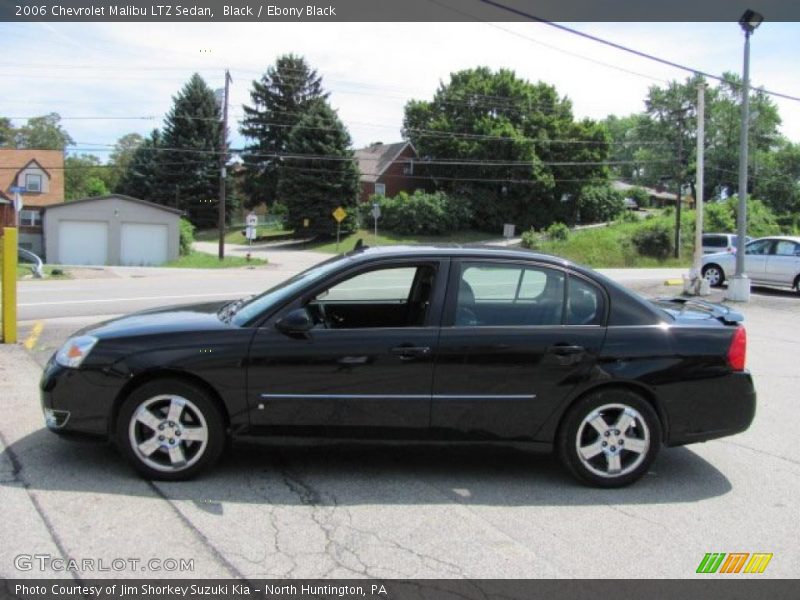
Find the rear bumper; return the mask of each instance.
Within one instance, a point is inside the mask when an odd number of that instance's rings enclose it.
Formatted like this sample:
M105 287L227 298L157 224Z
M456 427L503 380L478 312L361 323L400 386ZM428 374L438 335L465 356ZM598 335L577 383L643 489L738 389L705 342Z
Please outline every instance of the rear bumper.
M731 373L719 377L691 382L691 391L684 385L678 390L662 393L661 397L665 411L668 415L669 421L666 444L670 446L676 446L719 438L736 434L746 430L752 423L756 410L756 393L752 378L748 371Z

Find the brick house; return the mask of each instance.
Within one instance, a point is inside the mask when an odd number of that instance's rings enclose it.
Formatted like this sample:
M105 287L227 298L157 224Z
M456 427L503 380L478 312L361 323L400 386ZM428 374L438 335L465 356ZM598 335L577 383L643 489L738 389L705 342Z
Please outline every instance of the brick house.
M43 251L42 228L42 212L45 206L64 202L64 152L59 150L19 149L0 149L0 211L5 226L13 225L15 218L13 204L14 193L10 188L15 187L23 188L21 195L23 206L19 216L19 245L41 256Z
M417 151L409 141L390 144L377 143L355 151L355 155L361 175L361 189L359 197L359 202L366 202L374 194L392 197L403 191L413 193L416 189L423 188L423 180L414 177L414 164L418 157Z

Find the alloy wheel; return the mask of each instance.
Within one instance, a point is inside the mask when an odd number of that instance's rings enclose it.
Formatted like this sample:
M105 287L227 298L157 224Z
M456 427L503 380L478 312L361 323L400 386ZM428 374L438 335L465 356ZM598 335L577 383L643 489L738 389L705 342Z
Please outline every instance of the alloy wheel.
M716 286L720 285L722 280L722 275L719 267L712 266L707 268L704 272L704 276L711 286Z
M152 397L141 403L130 418L128 433L131 448L136 458L149 468L162 472L178 472L188 469L202 457L208 444L209 430L205 417L197 406L191 401L181 396L168 394Z
M622 477L634 471L646 458L651 442L651 434L643 416L636 409L624 404L614 403L601 406L591 412L583 419L578 427L575 442L578 457L585 468L599 477L614 478Z

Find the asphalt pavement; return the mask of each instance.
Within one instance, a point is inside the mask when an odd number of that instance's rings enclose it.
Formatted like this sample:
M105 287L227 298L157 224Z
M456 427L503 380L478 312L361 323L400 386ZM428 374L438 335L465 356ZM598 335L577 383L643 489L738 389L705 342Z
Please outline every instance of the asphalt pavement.
M299 269L277 262L256 270L124 274L88 280L25 282L20 287L23 345L0 347L0 577L71 576L51 569L19 571L19 555L42 554L80 559L132 558L144 561L118 571L84 571L71 575L90 576L316 577L443 578L599 577L603 578L692 577L705 552L770 552L775 555L762 577L798 577L800 553L796 539L800 477L796 430L799 297L789 292L757 290L751 303L743 306L749 335L748 365L754 371L759 398L758 414L751 430L731 438L663 451L643 481L622 490L596 490L576 484L553 458L509 447L412 444L261 442L238 443L210 474L188 483L150 483L138 478L107 444L64 440L44 429L36 390L42 362L73 329L131 310L170 303L180 303L255 293ZM674 271L611 273L644 292L663 293L662 281ZM142 570L150 559L194 560L192 571Z

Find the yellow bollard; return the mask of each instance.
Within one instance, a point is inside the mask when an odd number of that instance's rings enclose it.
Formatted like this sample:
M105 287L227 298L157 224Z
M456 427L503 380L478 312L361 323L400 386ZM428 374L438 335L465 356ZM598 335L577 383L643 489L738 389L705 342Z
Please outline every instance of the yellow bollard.
M17 292L16 287L18 254L17 250L18 240L18 232L16 228L6 227L3 231L2 298L2 337L4 343L17 343Z

